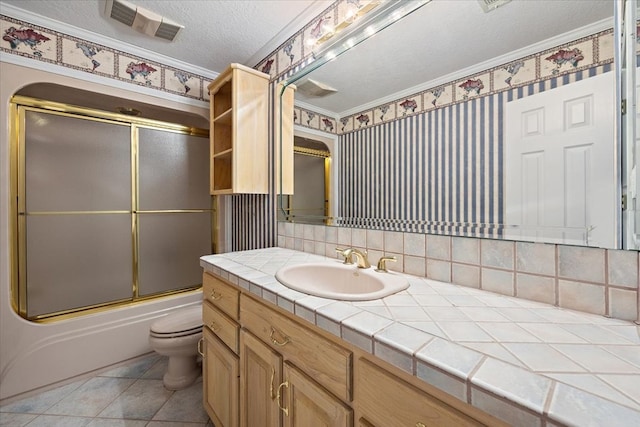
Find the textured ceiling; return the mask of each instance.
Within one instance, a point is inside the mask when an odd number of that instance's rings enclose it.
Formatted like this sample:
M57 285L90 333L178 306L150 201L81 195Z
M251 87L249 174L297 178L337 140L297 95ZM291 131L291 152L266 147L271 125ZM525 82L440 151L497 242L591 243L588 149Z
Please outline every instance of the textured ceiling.
M315 16L330 5L333 1L312 0L127 0L133 4L148 9L185 27L172 42L144 35L121 23L104 16L106 0L1 0L0 5L0 14L5 4L109 38L114 39L218 73L234 62L254 66Z

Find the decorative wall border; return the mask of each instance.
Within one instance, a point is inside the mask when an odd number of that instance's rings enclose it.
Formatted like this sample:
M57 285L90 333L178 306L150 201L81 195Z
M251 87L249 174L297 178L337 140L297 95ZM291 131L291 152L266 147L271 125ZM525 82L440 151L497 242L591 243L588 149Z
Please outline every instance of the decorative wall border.
M257 64L254 68L260 71L270 75L272 80L279 79L280 77L303 64L306 60L313 57L313 53L312 46L307 45L307 40L316 40L323 35L323 24L330 23L335 27L341 23L347 21L349 14L356 10L363 8L369 4L379 0L337 0L298 31Z
M53 64L99 76L154 89L196 100L208 102L209 98L206 88L212 79L189 71L166 65L154 60L142 57L92 42L41 26L30 23L4 15L0 15L0 33L2 37L0 44L0 52L24 57Z
M614 41L613 28L551 48L534 54L431 88L416 93L360 112L336 119L305 108L295 107L294 123L301 126L339 135L360 130L468 101L473 99L487 96L589 69L595 66L613 63L614 57Z
M304 108L298 106L294 106L294 123L301 126L333 134L339 134L339 131L336 118L332 117Z
M336 118L301 107L295 107L295 124L333 134L343 134L458 103L477 97L485 96L607 63L613 62L613 30L607 30L435 87L344 117ZM0 14L0 32L2 36L0 51L50 63L104 77L158 90L196 100L208 102L207 84L213 79L195 73L75 37L61 32ZM349 8L364 6L373 0L338 0L321 13L254 67L268 74L275 80L305 66L313 55L312 50L304 41L317 36L323 22L332 21L335 26L346 19Z
M410 96L401 98L386 104L351 115L340 119L342 125L338 131L342 133L346 133L453 105L481 97L493 95L502 92L555 78L613 62L614 58L614 43L613 30L610 29L557 46L526 57L473 74L436 87L427 89Z

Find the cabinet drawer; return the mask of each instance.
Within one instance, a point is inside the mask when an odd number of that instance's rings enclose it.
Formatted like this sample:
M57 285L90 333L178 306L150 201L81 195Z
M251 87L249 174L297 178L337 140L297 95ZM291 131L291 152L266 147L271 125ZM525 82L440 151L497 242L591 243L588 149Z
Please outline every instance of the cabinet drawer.
M233 351L238 354L239 331L239 327L237 323L230 319L207 301L204 301L203 306L203 324L213 332Z
M347 402L351 401L352 367L352 353L270 308L243 294L241 298L241 322L243 326L277 351L287 360L291 361L315 380L337 396Z
M206 272L203 275L203 298L211 303L233 319L238 321L239 305L239 290L232 285L225 282Z
M440 426L444 427L475 426L484 425L452 407L417 389L394 376L388 372L364 359L359 359L358 364L355 393L363 416L374 425L380 427L394 425L419 426Z

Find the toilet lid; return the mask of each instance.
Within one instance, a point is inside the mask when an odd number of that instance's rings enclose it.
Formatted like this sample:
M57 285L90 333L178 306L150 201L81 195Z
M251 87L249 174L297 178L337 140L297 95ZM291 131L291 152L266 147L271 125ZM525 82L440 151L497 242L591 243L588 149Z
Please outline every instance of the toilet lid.
M154 322L151 326L151 332L155 334L164 335L162 334L174 335L177 333L195 333L202 329L203 322L202 317L202 305L197 305L195 306L178 310Z
M203 325L198 327L184 331L164 333L160 333L152 331L150 331L150 336L157 339L178 338L186 337L194 335L202 335Z

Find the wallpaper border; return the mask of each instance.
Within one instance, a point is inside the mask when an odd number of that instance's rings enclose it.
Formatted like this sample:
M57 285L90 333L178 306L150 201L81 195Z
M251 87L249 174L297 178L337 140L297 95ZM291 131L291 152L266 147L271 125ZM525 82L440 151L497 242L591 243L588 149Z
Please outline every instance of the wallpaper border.
M147 58L89 41L48 28L5 15L0 15L0 32L3 36L0 45L0 53L15 55L60 66L94 75L108 78L200 101L209 102L209 97L206 88L212 79L187 70L163 64L159 61Z

